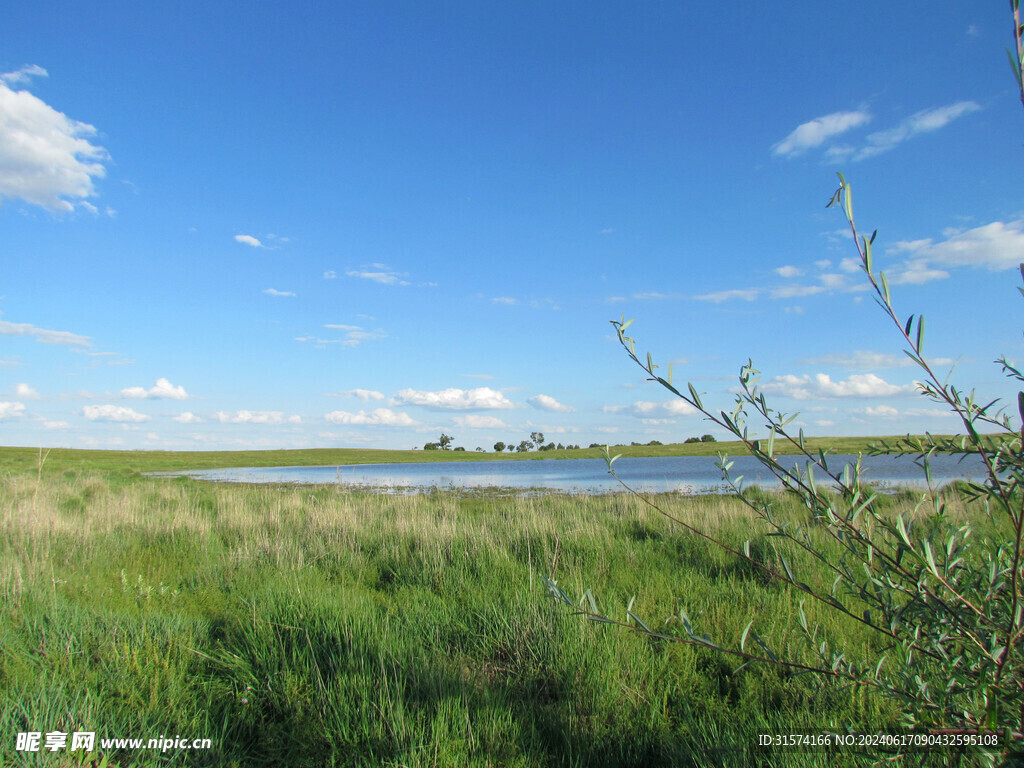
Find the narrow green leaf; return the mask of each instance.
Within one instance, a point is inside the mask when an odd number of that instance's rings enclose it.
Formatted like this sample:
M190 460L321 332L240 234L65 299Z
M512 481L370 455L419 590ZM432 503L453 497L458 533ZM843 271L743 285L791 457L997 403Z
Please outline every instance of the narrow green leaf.
M928 565L931 571L937 576L940 574L933 554L930 542L926 539L922 542Z
M668 366L667 377L666 376L667 382L670 386L673 384L673 363L670 362Z
M871 239L863 238L864 268L869 275L873 272L872 261L872 244L874 235L872 235Z
M909 337L913 324L914 316L915 315L911 314L906 323L904 328L906 337Z
M743 632L741 636L740 643L740 650L743 651L745 650L745 644L749 633L751 629L754 622L751 620L746 627Z
M888 283L886 276L884 272L880 272L879 277L886 306L891 308L891 301Z
M915 351L920 355L923 343L924 325L924 318L923 315L918 317L917 340Z

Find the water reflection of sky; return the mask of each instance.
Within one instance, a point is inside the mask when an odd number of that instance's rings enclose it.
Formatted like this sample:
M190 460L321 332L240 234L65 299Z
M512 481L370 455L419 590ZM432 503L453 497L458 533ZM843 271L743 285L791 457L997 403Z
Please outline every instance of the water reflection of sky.
M523 489L539 488L586 493L601 493L623 489L608 473L603 459L519 460L402 464L388 464L315 467L244 468L197 471L184 473L197 478L219 481L253 483L336 484L357 487L376 487L410 491L433 488L500 488ZM722 475L713 457L659 457L655 458L622 458L614 463L616 474L633 489L645 492L709 493L726 490ZM868 456L862 460L862 475L866 481L885 487L926 487L923 471L910 456ZM930 463L933 484L942 485L956 479L983 479L984 468L979 456L972 455L963 459L953 456L933 456ZM778 488L778 480L753 457L736 457L730 472L733 478L742 477L744 483ZM844 466L855 461L855 456L838 456L829 457L829 468L840 475ZM785 457L780 460L787 469L797 464L797 457ZM823 480L818 470L815 477Z

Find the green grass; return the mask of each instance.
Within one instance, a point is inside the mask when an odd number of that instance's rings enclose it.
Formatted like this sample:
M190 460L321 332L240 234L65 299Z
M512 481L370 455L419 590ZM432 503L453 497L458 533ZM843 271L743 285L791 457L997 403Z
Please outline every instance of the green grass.
M758 632L797 659L811 657L796 628L797 599L782 587L686 534L629 496L455 494L377 495L326 487L220 486L184 478L152 478L121 471L79 470L54 451L41 471L0 471L0 734L3 765L77 765L68 757L13 752L15 733L94 730L98 736L212 738L213 750L183 752L107 751L116 766L554 766L861 765L847 752L754 749L758 733L897 730L897 714L886 700L757 664L738 672L734 660L708 651L585 621L546 596L543 577L552 575L572 595L591 588L608 614L619 617L635 594L634 612L657 625L684 606L700 631L731 644L752 616ZM769 550L746 508L730 498L662 496L669 510L737 545L750 538L756 552ZM856 628L808 605L810 617L857 652L872 642ZM812 565L794 555L792 564L814 584ZM779 513L799 514L781 498ZM84 462L109 460L90 452Z
M504 453L468 451L352 449L261 450L253 451L126 451L0 447L0 471L36 471L43 457L42 470L44 474L69 470L103 470L121 472L169 471L239 467L325 466L388 463L599 458L604 454L599 448ZM612 446L613 452L628 457L689 456L717 456L720 451L732 455L744 455L748 453L740 442L674 444L655 446ZM887 437L836 437L808 438L806 442L809 451L828 450L835 454L854 454L867 451L870 445L883 440L894 442L899 436ZM774 446L778 455L793 455L797 450L781 441Z

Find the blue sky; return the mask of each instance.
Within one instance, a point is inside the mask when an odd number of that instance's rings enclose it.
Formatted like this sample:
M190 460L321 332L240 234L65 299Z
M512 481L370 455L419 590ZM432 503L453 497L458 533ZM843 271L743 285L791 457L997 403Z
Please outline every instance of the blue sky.
M44 1L7 8L0 43L0 445L197 449L421 446L444 431L469 450L522 440L535 430L560 443L677 441L716 430L648 382L619 349L608 321L626 315L640 347L730 411L739 366L752 357L774 402L814 436L956 431L956 421L913 391L916 374L868 293L840 213L824 209L841 170L852 184L858 224L879 231L875 258L893 282L897 311L927 316L926 351L959 385L993 397L1013 394L992 359L1022 357L1017 263L1024 260L1024 116L1006 58L1012 27L1004 3L860 4L488 3L61 3Z

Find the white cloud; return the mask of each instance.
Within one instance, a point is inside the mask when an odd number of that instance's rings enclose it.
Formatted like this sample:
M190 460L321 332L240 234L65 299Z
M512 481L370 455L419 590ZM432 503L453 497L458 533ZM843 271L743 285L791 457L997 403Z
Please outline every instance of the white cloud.
M0 402L0 420L22 415L25 409L25 405L23 403L6 401L7 402Z
M931 239L898 242L887 251L891 253L909 252L913 258L908 263L908 270L913 271L915 264L918 271L927 269L929 263L950 267L970 266L986 268L990 271L1014 269L1024 260L1024 218L1007 222L997 221L972 229L956 232L943 241L936 243Z
M304 342L313 342L318 346L324 346L330 344L339 344L346 347L357 347L362 341L382 338L386 338L387 334L383 330L367 331L359 326L336 324L326 324L322 327L334 330L345 330L344 338L326 339L313 336L295 337L295 341Z
M857 273L862 271L863 267L861 260L855 257L850 257L848 258L844 258L840 261L839 268L842 272L849 273Z
M515 298L511 297L496 297L491 299L492 303L504 305L509 306L514 306L519 304L519 300Z
M26 82L31 75L47 75L41 67L29 66L0 76L0 198L20 199L55 212L72 212L75 203L96 195L92 178L101 178L106 174L102 162L108 158L105 148L90 143L88 139L97 133L93 126L68 118L26 90L12 90L8 86Z
M66 429L70 426L68 422L60 420L43 420L42 422L44 429Z
M131 408L112 405L90 405L83 408L82 413L86 419L93 421L126 422L141 422L150 421L150 416L138 413Z
M184 412L172 418L177 422L184 424L203 423L202 419L191 412Z
M258 248L264 247L262 242L257 238L253 236L244 234L234 236L234 240L237 242Z
M280 291L273 288L268 288L261 291L265 294L278 297L294 297L297 295L293 292L285 291Z
M328 421L336 424L355 425L404 426L413 426L419 423L406 414L385 408L377 408L368 413L362 410L355 413L344 411L334 411L323 416Z
M0 320L0 335L23 336L30 337L41 343L60 345L88 347L92 346L90 337L80 335L64 331L57 331L38 328L28 323L14 323Z
M672 417L690 415L697 412L692 406L680 399L659 402L647 401L637 401L627 408L633 417L641 419L646 424L662 424L675 423ZM627 409L622 406L605 406L603 411L613 413L617 413Z
M834 113L814 119L799 126L782 141L773 146L773 154L791 157L796 156L811 148L819 146L831 137L835 136L866 123L871 120L871 115L864 111L847 111Z
M411 284L404 279L406 273L399 273L392 270L386 265L382 264L372 264L368 268L346 271L347 276L370 280L385 285L396 285L407 286Z
M323 279L336 279L337 273L333 270L328 270L323 273Z
M781 298L788 298L814 295L822 292L826 290L825 286L788 285L772 290L771 297L776 299Z
M913 385L900 386L891 384L872 373L851 375L848 379L834 382L828 374L818 373L813 377L806 375L801 376L787 375L777 377L759 387L764 393L781 395L800 400L807 400L816 398L873 397L912 393L916 390Z
M241 410L234 412L226 412L222 411L214 413L213 418L222 423L281 424L286 422L299 423L302 419L296 415L285 418L283 412L271 411L256 411Z
M351 390L343 390L333 394L327 395L334 397L355 397L364 402L372 400L382 400L386 397L383 393L376 391L356 388Z
M465 416L455 417L454 421L459 426L465 428L477 429L494 428L506 428L508 425L496 417L476 414L469 414Z
M41 395L32 387L26 383L18 383L15 387L15 396L24 399L40 399Z
M694 298L698 300L719 303L730 300L737 299L748 301L754 301L760 293L759 289L755 288L749 289L735 289L695 296Z
M774 270L777 274L785 278L791 278L800 276L803 274L803 270L791 265L788 265L781 267Z
M981 109L979 105L972 101L962 101L949 105L920 111L907 118L894 128L874 133L867 136L868 145L859 150L852 159L859 160L889 151L901 143L918 135L940 129L959 117Z
M886 405L881 405L876 407L866 407L865 412L868 416L887 418L898 416L899 412L896 408Z
M468 390L453 388L437 391L417 391L409 388L398 392L390 401L395 405L418 405L436 409L473 410L507 409L515 406L501 392L487 387L481 387Z
M863 350L858 350L847 354L832 354L799 360L800 365L830 365L862 370L909 367L915 365L911 359L905 355L885 353ZM928 358L929 363L936 365L950 365L954 360L947 358Z
M48 77L48 72L43 68L37 65L27 65L13 72L0 74L0 82L7 86L11 86L28 83L32 76Z
M526 401L537 409L553 412L570 413L575 412L575 408L560 403L554 398L544 394L540 394L532 397Z
M155 399L164 398L178 400L185 400L189 397L185 389L181 386L174 386L165 378L159 378L154 386L147 390L139 386L122 389L120 393L122 397L140 399Z

